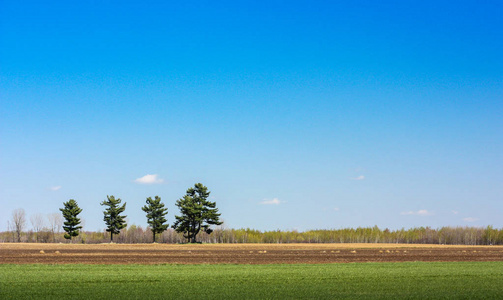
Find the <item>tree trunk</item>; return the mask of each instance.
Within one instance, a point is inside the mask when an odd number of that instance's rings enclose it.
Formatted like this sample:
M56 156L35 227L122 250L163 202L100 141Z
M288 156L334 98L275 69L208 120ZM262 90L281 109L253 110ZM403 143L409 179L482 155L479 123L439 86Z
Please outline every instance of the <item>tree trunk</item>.
M113 232L111 232L111 242L113 242Z
M155 231L153 231L153 242L154 244L156 240L155 239Z

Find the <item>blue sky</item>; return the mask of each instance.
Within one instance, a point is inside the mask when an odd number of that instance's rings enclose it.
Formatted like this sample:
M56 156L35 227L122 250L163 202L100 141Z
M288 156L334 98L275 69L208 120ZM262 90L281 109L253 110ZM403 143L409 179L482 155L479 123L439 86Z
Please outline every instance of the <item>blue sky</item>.
M503 226L503 117L503 4L499 1L407 1L248 1L199 1L190 3L163 1L54 1L50 3L1 0L0 6L0 230L5 230L13 209L24 208L28 215L54 213L71 197L79 202L87 231L104 229L101 203L110 194L125 200L130 224L147 226L142 207L147 197L159 195L169 208L168 221L172 223L177 210L174 204L196 181L207 185L227 227L248 227L263 230L333 228L367 226L397 228L419 226Z

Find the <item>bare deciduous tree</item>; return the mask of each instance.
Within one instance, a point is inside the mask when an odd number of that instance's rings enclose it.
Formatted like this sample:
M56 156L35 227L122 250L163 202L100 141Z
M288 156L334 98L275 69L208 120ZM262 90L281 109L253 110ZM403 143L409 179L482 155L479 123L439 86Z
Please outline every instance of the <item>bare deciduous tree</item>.
M12 221L14 228L15 231L17 235L17 241L21 243L21 234L24 229L26 225L26 218L24 209L20 208L15 210L12 213Z
M63 225L63 218L61 214L59 213L50 213L52 214L48 214L47 216L49 223L49 228L51 232L53 238L53 242L56 242L56 240L55 236L57 232L59 234Z
M42 215L43 214L37 213L39 214L32 215L30 218L31 223L36 236L36 242L40 241L39 240L39 233L42 229L44 225L44 219Z

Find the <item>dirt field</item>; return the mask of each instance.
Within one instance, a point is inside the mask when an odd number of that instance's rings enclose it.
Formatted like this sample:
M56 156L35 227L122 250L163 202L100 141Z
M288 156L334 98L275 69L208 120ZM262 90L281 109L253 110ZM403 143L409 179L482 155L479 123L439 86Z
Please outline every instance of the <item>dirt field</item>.
M66 244L20 244L6 243L0 245L0 264L12 263L21 264L39 263L44 264L187 264L262 264L325 263L373 262L432 261L503 261L503 246L470 246L422 245L398 244L214 244L192 245L152 244L100 244L96 245Z

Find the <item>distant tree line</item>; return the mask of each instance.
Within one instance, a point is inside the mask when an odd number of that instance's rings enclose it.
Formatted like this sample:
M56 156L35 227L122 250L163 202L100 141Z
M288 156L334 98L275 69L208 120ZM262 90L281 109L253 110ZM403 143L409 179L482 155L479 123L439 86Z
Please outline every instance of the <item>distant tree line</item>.
M491 226L485 227L443 227L436 229L428 227L420 227L394 230L371 227L335 229L328 230L290 231L275 230L271 231L262 231L251 229L232 229L217 225L211 233L201 232L197 241L205 243L393 243L416 244L440 244L463 245L503 245L503 229L498 229ZM135 225L131 225L120 230L120 234L114 237L114 241L120 243L153 243L153 236L151 228L147 228ZM33 230L20 232L20 242L65 242L64 234L60 232L52 233L47 227L37 233ZM104 231L82 231L78 236L73 238L73 243L105 243L110 241L110 232ZM172 228L168 228L161 233L156 235L156 241L160 243L184 243L188 240L183 233L178 232ZM17 231L0 232L0 242L18 242Z
M407 229L400 229L396 230L384 229L375 226L373 227L364 227L326 230L311 230L302 232L294 231L261 231L250 229L215 229L215 242L230 243L393 243L416 244L448 244L471 245L503 245L503 228L499 229L488 226L484 228L476 227L443 227L436 229L428 227L419 227Z

